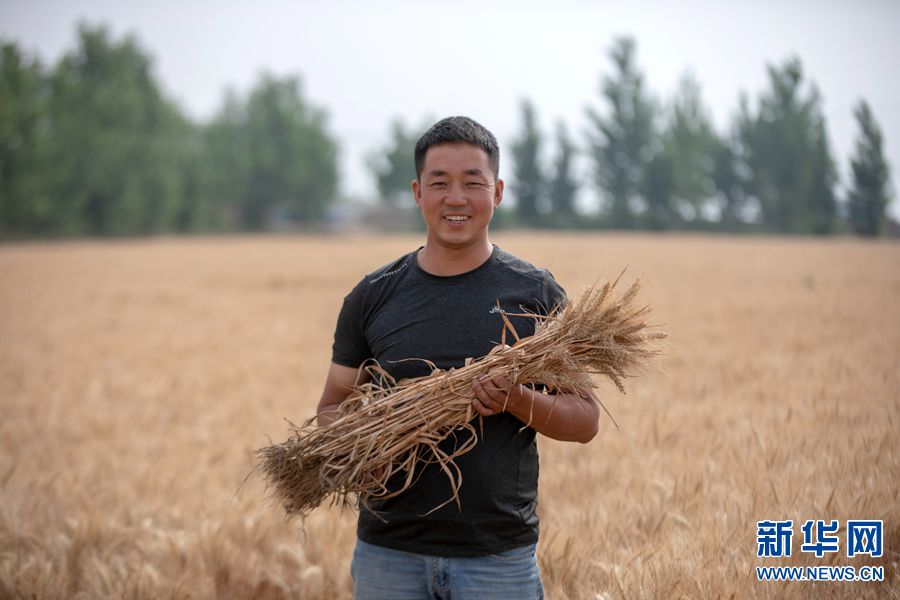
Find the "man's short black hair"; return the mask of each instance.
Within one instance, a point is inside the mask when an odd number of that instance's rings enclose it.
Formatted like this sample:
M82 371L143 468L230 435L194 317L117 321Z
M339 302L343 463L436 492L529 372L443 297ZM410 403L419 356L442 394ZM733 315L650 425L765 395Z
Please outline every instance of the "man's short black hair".
M461 116L446 117L433 125L418 140L415 147L415 159L416 177L420 180L427 150L432 147L445 144L464 143L473 145L484 150L488 157L489 166L496 181L499 171L499 147L496 139L490 131L480 124L469 117Z

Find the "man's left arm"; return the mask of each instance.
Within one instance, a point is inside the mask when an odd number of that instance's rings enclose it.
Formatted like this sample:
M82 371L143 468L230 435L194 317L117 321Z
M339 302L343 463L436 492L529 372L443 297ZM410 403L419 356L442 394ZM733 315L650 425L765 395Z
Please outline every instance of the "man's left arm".
M595 437L598 431L600 410L598 402L592 392L548 394L537 391L521 384L513 385L507 377L498 375L491 377L484 377L472 383L474 395L473 407L480 415L489 416L504 412L508 412L543 435L561 441L574 441L586 443Z

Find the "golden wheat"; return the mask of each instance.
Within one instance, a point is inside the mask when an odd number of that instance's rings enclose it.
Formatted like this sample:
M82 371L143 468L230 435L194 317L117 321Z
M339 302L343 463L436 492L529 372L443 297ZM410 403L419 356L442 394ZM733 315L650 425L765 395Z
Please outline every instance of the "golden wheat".
M287 521L267 504L261 480L242 481L258 461L254 451L268 442L260 433L282 431L285 414L299 422L314 413L330 359L330 347L341 299L361 276L421 243L415 236L344 238L278 236L0 245L0 598L296 598L333 600L351 598L349 563L355 538L356 512L323 506L303 521ZM620 431L603 419L599 436L586 446L540 438L539 561L548 597L565 600L699 598L900 598L897 564L900 545L900 401L900 246L895 243L765 237L507 234L495 239L503 248L549 269L570 293L623 268L643 278L642 296L655 305L653 320L668 332L673 344L657 371L627 383L628 400L620 399L614 385L600 380L598 394L616 418ZM875 560L809 556L799 552L800 531L794 531L794 556L784 561L756 559L756 520L883 518L885 555ZM756 581L754 567L763 564L885 565L887 582L765 583Z

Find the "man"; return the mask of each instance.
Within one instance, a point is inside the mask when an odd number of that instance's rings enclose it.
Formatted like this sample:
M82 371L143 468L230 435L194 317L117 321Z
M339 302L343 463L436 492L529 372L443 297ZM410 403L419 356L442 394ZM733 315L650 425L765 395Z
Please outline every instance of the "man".
M498 178L499 150L494 135L467 117L452 117L437 122L419 139L415 150L416 180L412 182L412 193L427 226L426 245L366 276L345 299L336 328L332 362L318 409L319 424L331 423L338 405L347 397L363 362L373 358L396 380L429 374L425 358L441 369L463 366L465 358L485 356L500 339L503 321L497 313L547 312L566 300L564 292L549 273L503 251L490 243L488 229L493 213L503 199L504 182ZM534 552L538 538L537 497L538 459L535 437L536 431L554 439L587 442L597 434L599 407L590 394L554 394L514 384L501 375L472 382L473 409L484 418L475 448L455 460L463 475L458 504L446 501L452 494L448 478L438 465L418 465L415 484L401 495L360 508L357 543L351 567L357 599L473 598L540 598L544 595ZM509 316L520 337L534 333L534 319ZM446 452L465 441L463 432L458 440L453 434L442 445ZM406 475L398 472L388 484L400 486Z

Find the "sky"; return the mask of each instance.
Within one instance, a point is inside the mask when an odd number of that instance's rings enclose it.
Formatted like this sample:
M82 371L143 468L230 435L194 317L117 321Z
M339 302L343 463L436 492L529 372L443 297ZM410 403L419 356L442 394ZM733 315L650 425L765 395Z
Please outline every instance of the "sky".
M306 100L327 110L329 129L341 145L342 194L366 199L375 196L375 185L364 158L388 142L390 120L398 116L411 126L432 118L464 113L494 131L504 152L520 130L520 100L532 100L547 141L544 149L547 165L555 152L552 138L557 123L563 121L578 144L586 145L586 107L604 110L599 94L600 79L613 71L607 54L616 37L626 35L636 40L638 62L649 90L662 104L670 100L682 75L689 72L696 78L719 131L728 130L743 91L753 105L767 86L767 65L780 65L792 55L801 58L806 77L819 87L842 189L848 182L848 164L858 132L852 110L861 97L867 100L883 130L896 193L900 145L900 2L889 0L836 1L706 0L608 2L604 1L432 2L331 0L330 4L296 1L179 0L139 1L135 0L27 1L0 0L0 35L51 64L75 47L77 23L106 24L116 38L131 32L153 59L154 71L166 94L196 121L208 120L220 109L226 88L246 93L263 73L300 76ZM900 216L900 201L894 201L890 212ZM509 174L509 163L501 162L501 176ZM583 163L584 185L591 186Z

